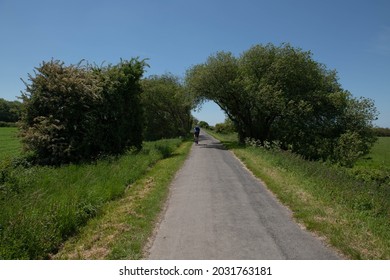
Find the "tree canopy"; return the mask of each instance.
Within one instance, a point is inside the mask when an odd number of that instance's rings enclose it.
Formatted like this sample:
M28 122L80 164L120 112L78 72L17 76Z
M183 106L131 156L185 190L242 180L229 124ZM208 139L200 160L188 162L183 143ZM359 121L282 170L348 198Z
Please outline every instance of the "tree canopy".
M192 121L191 110L193 103L189 97L183 86L180 82L179 78L171 74L166 74L159 76L152 76L146 79L142 80L142 86L143 90L142 97L142 104L144 108L145 121L144 134L145 140L153 140L165 138L170 138L187 135L191 128Z
M244 142L246 138L258 140L261 144L268 142L278 143L281 148L291 150L310 159L330 159L348 165L355 159L368 151L375 139L372 129L372 121L376 118L377 112L372 101L366 98L356 99L339 84L336 71L327 69L325 65L317 62L312 58L311 52L292 47L288 44L283 44L279 47L272 44L254 46L236 58L231 52L218 52L208 58L206 62L192 67L186 72L186 84L193 97L200 103L206 100L212 100L217 103L233 122L237 129L240 141ZM346 140L350 145L345 145Z

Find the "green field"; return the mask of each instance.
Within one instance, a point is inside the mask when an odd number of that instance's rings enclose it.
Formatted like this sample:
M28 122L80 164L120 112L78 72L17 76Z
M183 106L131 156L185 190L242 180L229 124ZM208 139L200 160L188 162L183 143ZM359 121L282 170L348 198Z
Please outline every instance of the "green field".
M0 130L0 159L11 156L19 155L21 152L21 145L20 141L17 136L18 131L17 128L13 127L1 127Z
M380 137L373 147L370 153L358 160L354 167L346 170L350 173L361 179L386 185L390 185L390 137Z
M356 167L362 166L376 168L390 167L390 137L379 137L378 140L373 147L370 153L362 158L356 163Z

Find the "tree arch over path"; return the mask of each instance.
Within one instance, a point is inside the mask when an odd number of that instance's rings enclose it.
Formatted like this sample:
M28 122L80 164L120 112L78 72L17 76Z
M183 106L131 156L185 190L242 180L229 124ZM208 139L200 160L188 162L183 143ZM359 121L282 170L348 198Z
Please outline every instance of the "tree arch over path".
M356 99L339 84L336 70L328 70L325 65L315 61L310 51L304 51L287 44L283 44L279 47L272 44L254 46L237 57L229 52L219 52L209 57L205 63L196 65L188 70L186 76L186 85L198 103L207 100L211 100L218 104L234 123L237 129L240 142L244 142L246 138L258 140L262 145L266 142L277 142L282 149L289 149L311 159L330 159L338 161L348 153L354 158L368 151L375 139L372 130L372 122L376 117L377 113L372 101L366 98ZM349 147L343 144L349 138Z

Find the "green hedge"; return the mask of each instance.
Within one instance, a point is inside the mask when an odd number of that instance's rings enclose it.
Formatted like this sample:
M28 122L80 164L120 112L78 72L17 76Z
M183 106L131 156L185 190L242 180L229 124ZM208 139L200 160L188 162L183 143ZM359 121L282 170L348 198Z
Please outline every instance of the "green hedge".
M39 163L48 164L59 164L92 159L103 154L118 154L132 146L140 148L142 144L142 114L140 102L141 87L139 82L144 72L145 62L135 59L128 61L121 61L118 65L99 68L81 64L67 66L62 62L55 60L48 62L43 62L41 66L35 69L35 75L29 75L30 83L26 83L26 90L22 96L24 103L21 124L21 134L25 149L34 152Z

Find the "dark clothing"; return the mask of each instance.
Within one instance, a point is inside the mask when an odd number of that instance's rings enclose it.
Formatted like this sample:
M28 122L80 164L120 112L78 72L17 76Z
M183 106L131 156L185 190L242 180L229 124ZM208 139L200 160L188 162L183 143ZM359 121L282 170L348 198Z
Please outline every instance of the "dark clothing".
M195 127L194 131L195 129L194 135L197 137L199 137L200 132L200 128L198 127L199 126Z

